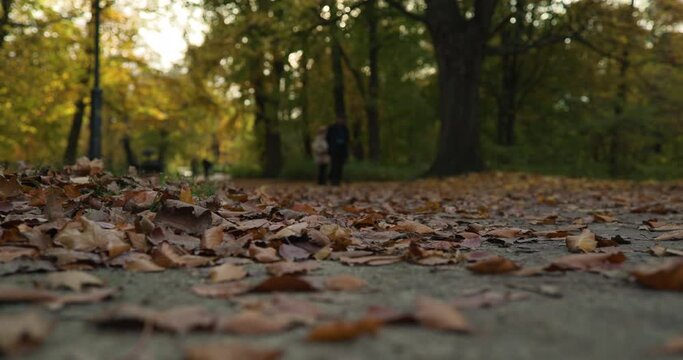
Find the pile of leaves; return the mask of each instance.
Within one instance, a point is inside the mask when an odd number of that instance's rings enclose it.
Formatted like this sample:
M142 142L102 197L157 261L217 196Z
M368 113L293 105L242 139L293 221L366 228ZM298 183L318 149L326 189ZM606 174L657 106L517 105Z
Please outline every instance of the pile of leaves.
M215 314L195 305L160 310L129 303L109 309L92 321L105 327L134 323L146 328L169 332L210 331L241 334L260 334L284 331L299 326L310 327L308 341L341 341L377 332L380 327L392 324L417 324L434 329L468 334L473 328L458 309L486 306L524 298L529 290L554 297L554 289L524 289L504 294L485 292L447 302L423 295L415 300L414 311L402 312L383 307L373 307L360 319L330 319L312 303L280 294L289 292L358 291L370 286L364 280L344 273L320 279L307 276L331 260L350 266L381 266L403 262L423 266L463 266L476 275L530 276L569 271L587 271L610 275L615 270L625 271L628 280L656 290L683 290L683 261L678 251L661 246L658 242L683 239L683 226L652 219L641 224L644 229L658 233L650 251L657 256L672 256L670 261L624 268L630 251L621 248L630 241L620 236L606 237L593 233L587 226L594 223L619 223L619 217L640 214L664 215L683 211L682 198L661 200L662 186L612 182L592 182L513 174L483 174L445 180L427 180L412 184L364 184L334 189L296 185L242 188L221 183L214 195L201 199L192 195L192 185L182 182L159 185L157 178L117 177L104 171L101 162L84 159L60 171L30 168L19 172L5 171L0 177L0 259L2 275L48 271L45 281L32 288L0 284L0 302L41 303L55 310L69 304L101 302L116 296L120 289L110 288L87 270L109 268L140 272L160 272L178 268L206 268L207 279L189 289L197 296L241 300L238 314ZM14 326L2 328L0 351L14 354L43 340L54 324L51 317L31 311L0 316ZM484 241L502 247L525 246L540 241L555 241L566 247L567 255L546 263L528 266L480 249ZM192 359L219 358L228 350L253 358L278 358L282 351L252 349L245 345L221 343L188 348L186 356ZM245 263L261 263L270 277L260 282L250 281ZM256 302L242 301L241 294L277 293Z

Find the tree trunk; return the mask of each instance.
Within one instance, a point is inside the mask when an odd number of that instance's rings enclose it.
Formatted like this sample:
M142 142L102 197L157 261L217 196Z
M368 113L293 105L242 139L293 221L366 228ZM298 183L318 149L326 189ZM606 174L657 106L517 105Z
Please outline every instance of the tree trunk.
M78 146L86 105L85 102L85 97L80 97L75 104L76 109L73 116L66 149L63 161L65 165L70 165L76 162Z
M480 145L480 96L479 91L486 38L485 33L477 23L469 21L461 22L453 21L452 14L457 10L452 8L456 2L444 1L432 1L426 12L428 26L435 50L438 69L439 103L439 115L441 124L436 157L428 173L437 176L447 176L482 170L483 166Z
M271 111L271 107L268 100L267 89L261 74L259 74L255 77L254 86L254 93L256 109L256 124L258 133L262 136L262 152L261 156L262 174L265 177L276 177L280 172L282 168L281 138L277 126L277 111ZM263 71L259 67L256 71Z
M378 61L380 46L378 35L377 0L369 0L367 6L367 12L369 52L369 70L370 70L366 103L367 124L368 134L368 144L369 156L372 161L379 161L381 156L381 148L378 104L379 90L379 74Z
M312 141L311 136L311 131L309 121L308 91L309 82L308 78L307 59L306 57L307 53L306 48L302 57L301 72L301 93L300 97L301 115L301 133L303 144L303 148L306 158L312 158L312 152L311 145Z
M340 45L337 40L335 35L333 33L331 48L331 60L333 79L333 90L334 110L335 118L347 120L347 117L345 101L345 95L344 76L343 71Z

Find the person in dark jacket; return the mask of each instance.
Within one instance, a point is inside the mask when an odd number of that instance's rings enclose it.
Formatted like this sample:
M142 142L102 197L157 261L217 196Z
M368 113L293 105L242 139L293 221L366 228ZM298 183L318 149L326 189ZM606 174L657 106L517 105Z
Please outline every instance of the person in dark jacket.
M344 164L348 154L349 136L349 132L344 118L338 117L336 123L328 127L326 137L331 162L330 163L330 183L335 186L340 185L342 177Z

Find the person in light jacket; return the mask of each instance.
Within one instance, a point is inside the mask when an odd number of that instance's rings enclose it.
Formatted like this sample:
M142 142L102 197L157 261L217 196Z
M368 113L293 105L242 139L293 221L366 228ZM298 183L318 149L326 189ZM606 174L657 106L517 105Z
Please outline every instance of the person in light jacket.
M328 143L326 139L326 133L327 129L324 127L319 128L315 137L312 143L312 149L314 160L318 168L318 185L325 185L327 178L327 168L330 161L329 148Z

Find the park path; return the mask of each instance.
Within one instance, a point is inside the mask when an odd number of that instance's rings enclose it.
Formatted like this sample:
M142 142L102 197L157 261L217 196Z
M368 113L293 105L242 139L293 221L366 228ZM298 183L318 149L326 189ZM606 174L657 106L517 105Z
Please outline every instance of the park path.
M126 235L127 252L111 257L103 250L80 250L101 257L96 261L56 256L43 249L36 255L9 259L7 247L31 248L28 244L2 243L0 320L33 311L54 326L22 355L34 359L169 359L230 358L226 354L247 354L247 358L322 359L418 358L433 359L609 359L664 358L664 351L681 351L681 346L662 347L683 334L683 313L679 311L683 283L681 262L683 218L683 187L678 184L595 181L503 173L488 173L441 180L423 180L405 183L355 183L336 188L314 186L303 182L238 181L224 185L211 200L188 198L183 184L161 190L171 202L151 207L153 228L143 238L146 249ZM63 300L73 291L44 289L55 285L44 272L34 272L47 261L57 269L87 270L115 293L110 298L77 304ZM109 217L96 219L93 212L80 213L105 231L121 229L110 208L129 206L112 200L104 211ZM180 215L184 205L174 201L214 210L207 229L194 229L206 219L196 213ZM16 289L32 289L62 296L41 301L27 296L17 298ZM73 251L68 245L85 239L63 240L63 230L50 229L52 241L62 239L58 248ZM8 216L3 217L5 234L13 228ZM119 259L135 252L135 261ZM135 213L146 216L142 205ZM70 205L63 203L68 219ZM10 302L8 289L16 292Z

